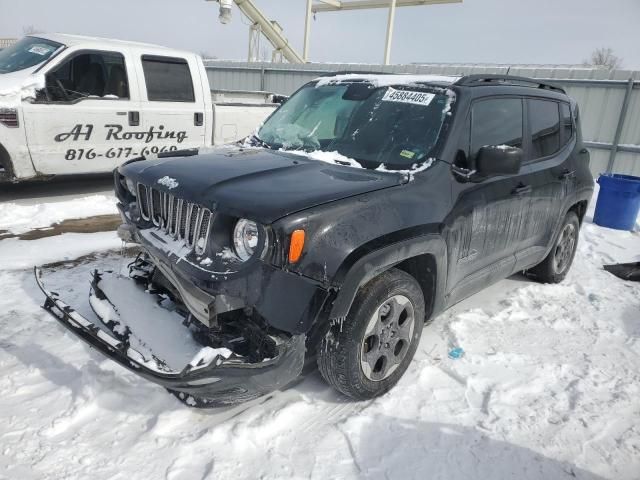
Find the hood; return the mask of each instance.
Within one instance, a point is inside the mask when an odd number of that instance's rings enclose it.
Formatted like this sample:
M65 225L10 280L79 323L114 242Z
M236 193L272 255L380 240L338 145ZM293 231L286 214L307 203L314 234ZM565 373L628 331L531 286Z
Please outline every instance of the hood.
M13 87L17 86L20 87L25 79L28 78L39 65L23 69L17 71L4 73L0 72L0 91L5 88Z
M30 97L34 97L36 89L44 87L44 76L41 74L33 74L34 70L39 66L35 66L26 69L8 73L0 73L0 107L17 107L23 99Z
M329 202L402 184L405 180L403 175L335 165L284 152L261 149L249 149L235 148L215 151L195 156L167 158L134 162L120 167L120 172L127 177L179 197L234 216L245 217L264 223L270 223L289 214Z

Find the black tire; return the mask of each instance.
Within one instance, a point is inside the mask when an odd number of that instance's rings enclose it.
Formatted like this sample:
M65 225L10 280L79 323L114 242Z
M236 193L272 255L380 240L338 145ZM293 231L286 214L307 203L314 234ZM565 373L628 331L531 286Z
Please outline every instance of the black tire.
M425 306L423 294L419 284L412 276L398 269L390 269L376 277L360 289L346 318L341 323L335 322L319 344L317 358L319 369L323 378L341 393L358 400L370 399L383 394L392 388L404 374L414 355L420 339L425 320ZM413 329L408 323L412 314ZM374 322L374 331L368 330ZM376 370L381 361L380 370Z
M535 279L543 283L559 283L565 278L570 268L577 249L580 225L579 220L575 212L569 211L560 226L559 230L556 234L554 240L553 247L547 256L541 263L530 269L527 273ZM570 245L566 245L568 231L570 231L571 238ZM559 261L559 256L562 257L562 262Z

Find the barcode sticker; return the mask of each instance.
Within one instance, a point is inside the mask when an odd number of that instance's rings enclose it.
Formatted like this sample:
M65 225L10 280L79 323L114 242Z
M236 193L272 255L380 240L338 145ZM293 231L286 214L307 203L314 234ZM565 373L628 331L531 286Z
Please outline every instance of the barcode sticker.
M28 52L43 56L48 54L52 51L52 47L44 45L34 45L30 48L29 48Z
M426 106L428 106L435 96L435 94L408 90L397 90L389 87L383 96L382 101L386 101L408 103Z

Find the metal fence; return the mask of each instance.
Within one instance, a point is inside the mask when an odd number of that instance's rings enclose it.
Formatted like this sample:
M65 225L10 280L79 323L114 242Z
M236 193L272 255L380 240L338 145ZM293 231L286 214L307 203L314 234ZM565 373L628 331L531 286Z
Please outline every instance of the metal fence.
M464 75L479 73L493 73L517 75L547 80L562 86L579 104L581 115L583 136L591 153L591 169L595 177L602 172L624 173L640 176L640 71L612 70L574 66L527 66L459 64L395 65L386 66L371 64L300 64L251 63L228 61L205 61L212 89L262 90L288 95L305 83L327 72L344 71Z
M0 49L6 48L14 44L17 40L18 39L10 38L0 38Z

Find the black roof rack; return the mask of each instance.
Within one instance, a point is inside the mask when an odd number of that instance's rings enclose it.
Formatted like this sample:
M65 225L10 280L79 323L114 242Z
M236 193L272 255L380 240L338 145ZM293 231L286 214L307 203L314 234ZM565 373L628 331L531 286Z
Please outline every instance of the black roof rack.
M524 77L496 74L475 74L464 76L454 83L455 85L464 86L476 86L496 84L504 85L521 86L537 88L556 91L566 93L563 88L552 84Z

